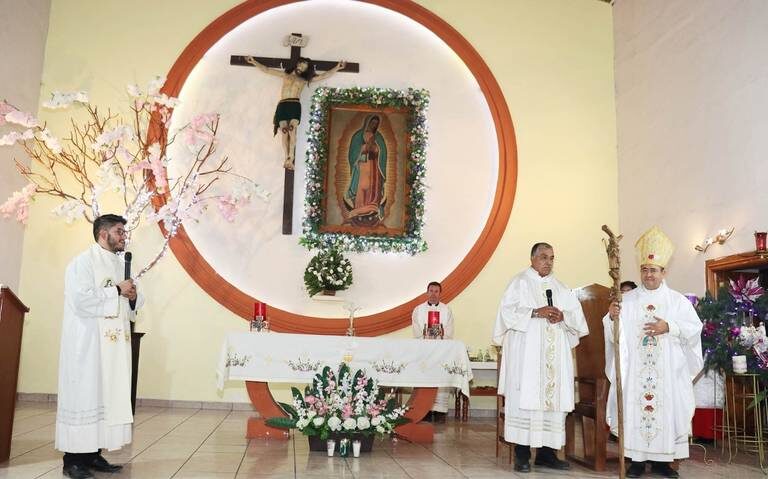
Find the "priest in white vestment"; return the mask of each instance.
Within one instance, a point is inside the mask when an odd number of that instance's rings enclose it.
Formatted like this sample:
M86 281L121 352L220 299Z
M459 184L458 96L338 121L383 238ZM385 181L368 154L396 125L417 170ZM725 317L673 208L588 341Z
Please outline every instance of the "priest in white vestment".
M692 379L703 369L700 332L702 323L689 300L680 293L670 289L664 281L667 266L673 251L673 244L662 231L655 227L645 233L635 245L639 260L642 285L624 295L622 305L612 304L609 313L603 320L606 339L613 338L613 327L615 318L620 319L620 337L619 341L623 398L624 436L625 455L633 460L627 471L627 477L641 477L646 471L646 461L652 461L652 471L665 477L678 477L678 473L669 466L671 461L689 457L688 442L695 405ZM606 374L611 383L608 402L607 420L614 434L618 433L613 342L606 340Z
M498 389L505 398L505 415L504 436L507 441L515 444L515 471L530 472L530 447L539 448L534 464L559 469L569 469L569 463L557 458L556 453L565 443L565 417L574 407L574 378L572 350L588 332L586 320L576 294L553 276L554 254L552 246L546 243L536 243L531 250L531 266L514 277L506 289L499 308L493 335L493 343L503 347Z
M440 323L442 324L444 333L444 339L453 339L454 325L454 320L452 312L448 305L440 301L442 287L439 282L433 281L428 284L427 293L427 300L415 308L412 313L412 325L414 338L422 338L428 321L428 314L431 310L439 312ZM439 388L435 402L431 409L428 419L437 422L444 422L449 404L449 388Z
M131 309L130 301L135 301L134 309L144 302L131 279L124 280L124 259L115 253L125 250L125 219L116 215L103 215L95 219L93 226L94 244L70 262L65 273L65 295L59 368L58 395L55 441L55 448L65 453L63 472L65 476L77 479L94 477L91 471L118 472L122 466L109 464L100 454L100 449L116 450L131 442L133 419L130 400L131 384L131 354L130 321L135 319L135 310Z

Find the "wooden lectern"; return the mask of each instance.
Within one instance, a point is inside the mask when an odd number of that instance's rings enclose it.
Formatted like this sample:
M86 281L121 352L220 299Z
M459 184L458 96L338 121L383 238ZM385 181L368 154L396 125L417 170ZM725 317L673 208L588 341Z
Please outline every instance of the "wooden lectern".
M22 333L24 314L30 311L16 296L9 288L2 286L0 290L0 463L9 459L15 408Z

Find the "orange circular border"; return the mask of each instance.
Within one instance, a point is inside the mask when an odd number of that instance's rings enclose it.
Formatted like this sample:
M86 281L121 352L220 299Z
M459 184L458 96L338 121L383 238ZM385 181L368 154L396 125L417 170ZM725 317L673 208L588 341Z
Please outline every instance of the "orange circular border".
M493 254L503 234L512 209L516 189L517 169L517 153L513 124L504 96L492 73L479 54L463 36L447 23L425 8L409 0L359 0L392 10L412 19L430 30L445 42L464 62L473 74L486 99L495 125L499 152L499 169L495 195L491 211L485 226L473 247L459 264L442 282L444 300L449 301L458 295L479 273ZM273 8L297 2L301 0L249 0L228 11L209 25L190 42L169 71L163 92L174 97L178 96L189 74L208 49L230 31L250 18ZM226 308L245 319L250 319L255 298L241 291L222 277L204 260L183 228L179 228L177 235L171 241L170 246L181 265L199 286ZM299 315L270 307L269 314L271 329L278 332L344 335L347 327L347 319L321 319ZM356 335L376 336L407 327L411 324L411 311L424 299L420 296L387 311L355 319Z

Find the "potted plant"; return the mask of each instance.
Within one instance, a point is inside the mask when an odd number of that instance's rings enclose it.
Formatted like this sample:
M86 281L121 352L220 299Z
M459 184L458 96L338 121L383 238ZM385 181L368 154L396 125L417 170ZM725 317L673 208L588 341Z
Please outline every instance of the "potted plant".
M336 439L338 444L340 438L357 439L362 441L361 452L370 452L374 436L382 437L390 434L396 427L410 421L403 416L408 408L398 404L392 394L387 394L379 388L377 380L367 376L364 370L357 370L354 374L346 363L341 363L337 374L328 366L314 376L312 385L305 388L304 395L296 388L292 388L293 404L279 403L289 417L270 418L265 422L272 427L295 428L308 437L311 451L326 451L326 439Z

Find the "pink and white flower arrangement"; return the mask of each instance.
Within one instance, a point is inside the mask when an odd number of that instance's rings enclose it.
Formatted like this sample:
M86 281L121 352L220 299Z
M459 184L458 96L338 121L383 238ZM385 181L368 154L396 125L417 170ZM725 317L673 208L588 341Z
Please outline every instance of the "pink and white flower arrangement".
M389 435L397 425L408 423L408 419L403 416L408 408L398 404L393 395L387 394L379 387L376 379L368 377L364 370L358 370L353 374L346 363L342 363L337 374L328 366L314 376L312 385L306 387L303 395L297 388L292 388L293 404L279 403L289 417L271 418L266 421L271 427L296 428L304 434L310 436L318 435L325 440L331 433L374 435Z

